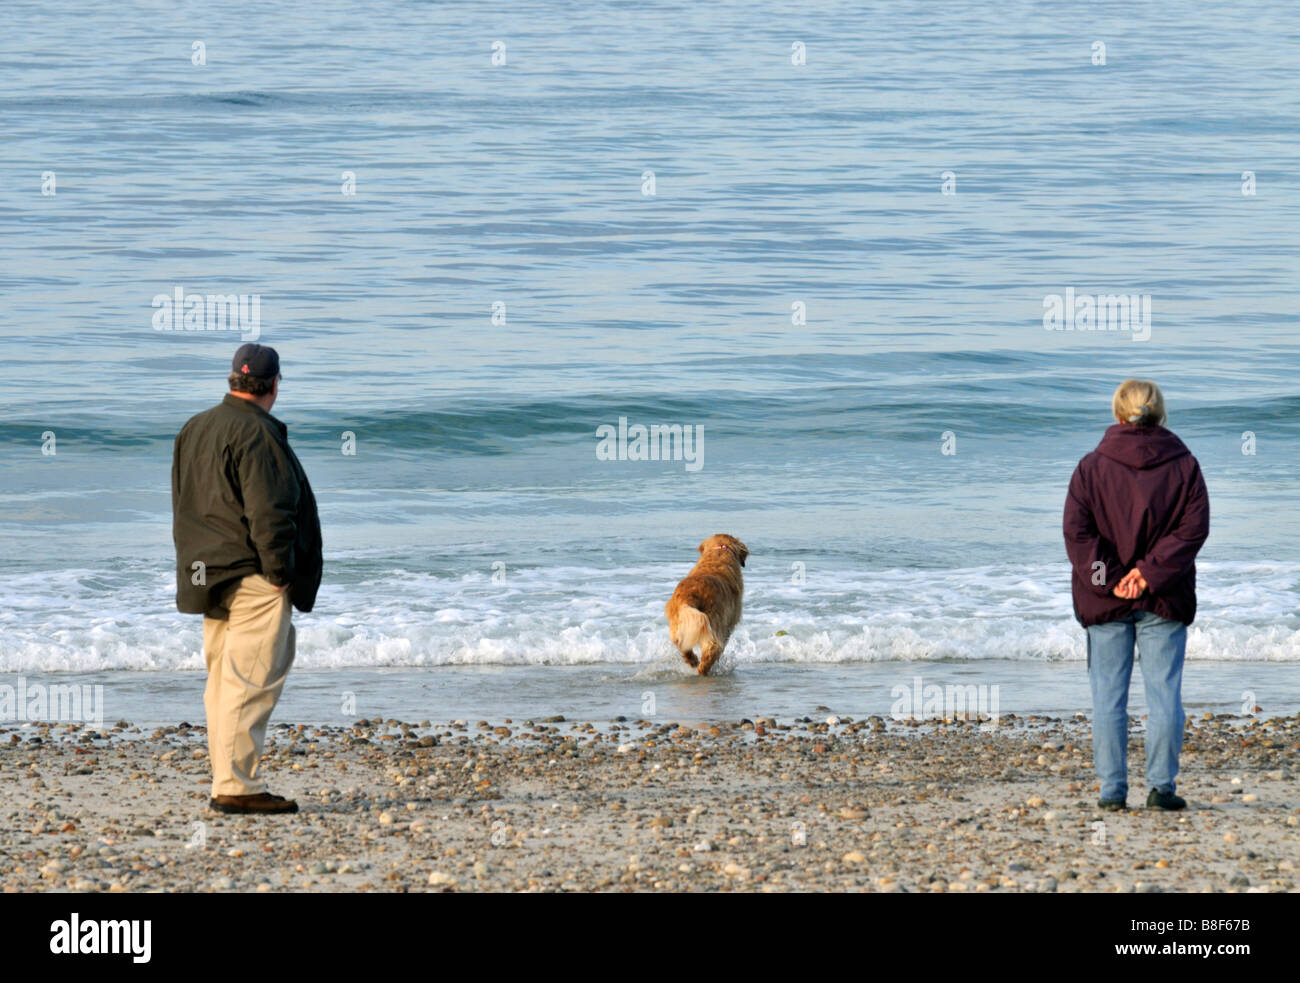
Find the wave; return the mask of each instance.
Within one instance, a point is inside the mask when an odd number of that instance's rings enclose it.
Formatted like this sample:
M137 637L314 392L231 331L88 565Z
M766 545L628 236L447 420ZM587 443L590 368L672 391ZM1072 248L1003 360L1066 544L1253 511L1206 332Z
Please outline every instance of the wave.
M403 403L360 402L354 392L317 404L299 402L283 412L297 442L337 445L342 430L353 430L374 448L398 454L493 456L551 441L566 442L626 416L630 423L705 424L739 439L749 435L768 441L810 441L842 437L914 440L917 432L936 433L951 428L990 436L1016 434L1063 435L1104 423L1104 399L1098 404L1098 382L1063 361L1015 352L894 352L870 356L808 355L797 358L761 356L682 360L679 384L671 395L647 387L635 367L610 382L611 389L563 396L472 393ZM24 447L53 426L61 443L93 450L168 452L184 416L202 406L168 419L141 417L135 404L129 412L114 412L112 405L85 411L73 405L32 415L19 406L0 423L0 445ZM1177 412L1176 428L1184 434L1218 437L1225 423L1234 426L1247 418L1252 426L1283 438L1300 435L1300 395L1241 392L1235 400L1188 401ZM717 378L729 379L726 399L719 399L715 392ZM1097 412L1081 420L1081 404ZM1115 373L1098 369L1108 382Z
M350 576L345 562L322 590L315 613L296 616L299 667L317 669L374 667L652 665L671 659L661 606L680 573L680 564L642 564L633 568L539 567L509 571L505 583L495 583L491 572L431 573L357 563ZM1059 568L977 568L950 570L836 570L797 586L767 572L749 575L745 618L728 649L728 659L739 672L752 665L1005 660L1033 662L1078 662L1084 659L1084 631L1075 623ZM154 568L51 572L0 576L0 672L203 669L201 619L173 611L171 579ZM1300 662L1300 621L1293 602L1300 585L1300 564L1203 564L1199 569L1201 609L1188 637L1190 661Z

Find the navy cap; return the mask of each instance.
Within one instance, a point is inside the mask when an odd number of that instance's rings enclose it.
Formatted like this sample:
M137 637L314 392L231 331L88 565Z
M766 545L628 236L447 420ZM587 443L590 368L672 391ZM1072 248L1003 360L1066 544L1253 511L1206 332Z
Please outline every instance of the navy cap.
M232 371L259 378L267 379L274 378L280 374L279 356L272 347L249 343L241 346L236 352L232 361Z

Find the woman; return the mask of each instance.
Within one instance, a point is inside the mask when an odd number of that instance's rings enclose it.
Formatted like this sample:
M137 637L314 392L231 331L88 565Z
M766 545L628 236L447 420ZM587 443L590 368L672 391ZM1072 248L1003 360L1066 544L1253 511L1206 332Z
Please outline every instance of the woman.
M1140 655L1148 712L1146 755L1147 808L1182 809L1187 803L1174 792L1185 719L1180 698L1187 628L1196 615L1195 556L1209 533L1209 500L1198 463L1180 439L1166 428L1164 397L1156 383L1129 378L1117 387L1111 404L1117 423L1108 429L1097 448L1081 460L1072 477L1064 510L1064 536L1073 571L1072 588L1075 615L1087 631L1088 665L1093 702L1094 763L1101 785L1100 808L1126 809L1127 700L1136 646Z

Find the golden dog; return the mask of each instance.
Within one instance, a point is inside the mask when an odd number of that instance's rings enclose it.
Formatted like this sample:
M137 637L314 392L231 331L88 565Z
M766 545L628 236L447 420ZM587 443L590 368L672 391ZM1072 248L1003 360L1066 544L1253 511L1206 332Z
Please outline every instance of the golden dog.
M731 535L719 534L710 537L699 545L700 558L692 570L677 586L665 608L672 643L679 649L686 662L702 676L707 675L721 654L741 617L743 589L742 568L748 555L748 549L741 541ZM694 653L696 646L702 650L698 659Z

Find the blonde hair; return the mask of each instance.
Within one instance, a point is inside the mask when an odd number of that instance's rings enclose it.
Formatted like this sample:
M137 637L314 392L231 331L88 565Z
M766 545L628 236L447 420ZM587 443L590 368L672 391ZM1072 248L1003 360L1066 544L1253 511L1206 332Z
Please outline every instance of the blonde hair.
M1112 408L1115 418L1122 423L1131 423L1147 426L1166 426L1167 418L1163 394L1156 383L1150 381L1129 378L1122 382L1115 391L1112 402Z

